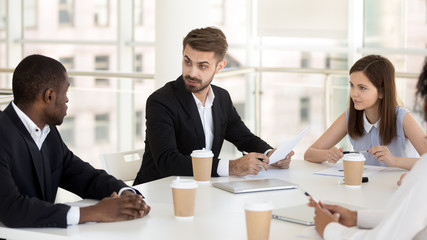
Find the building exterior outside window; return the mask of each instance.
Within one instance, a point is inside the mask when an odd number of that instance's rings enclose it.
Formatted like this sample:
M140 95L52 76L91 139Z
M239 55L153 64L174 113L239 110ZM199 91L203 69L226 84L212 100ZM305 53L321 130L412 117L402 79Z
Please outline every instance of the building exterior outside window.
M109 142L110 120L109 114L105 113L107 114L99 114L95 115L95 143L107 143Z
M109 70L109 56L95 56L95 70L100 70L104 71ZM97 85L107 85L109 84L109 80L104 78L97 78L96 77L95 82Z
M58 21L60 26L71 26L73 25L74 15L74 1L72 0L59 0L58 9Z

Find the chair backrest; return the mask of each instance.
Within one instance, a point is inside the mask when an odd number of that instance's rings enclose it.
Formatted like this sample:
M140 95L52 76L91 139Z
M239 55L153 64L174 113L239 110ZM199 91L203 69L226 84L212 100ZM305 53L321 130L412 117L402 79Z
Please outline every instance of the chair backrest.
M115 153L101 154L101 160L104 168L107 172L115 177L124 181L130 181L134 180L141 166L144 149L137 149L137 150L122 152Z

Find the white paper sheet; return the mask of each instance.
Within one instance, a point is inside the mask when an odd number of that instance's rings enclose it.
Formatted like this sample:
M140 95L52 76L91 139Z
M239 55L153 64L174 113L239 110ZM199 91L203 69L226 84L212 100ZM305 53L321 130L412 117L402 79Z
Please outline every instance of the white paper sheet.
M270 164L273 164L285 158L295 147L302 139L306 134L308 132L308 128L307 126L300 134L294 138L285 140L273 153L269 158L270 162Z
M341 164L335 164L333 165L328 163L329 166L330 164L330 167L324 170L316 172L313 174L320 175L331 176L340 177L344 177L343 165ZM366 177L367 177L376 173L386 168L386 167L381 166L365 165L364 168L363 176Z

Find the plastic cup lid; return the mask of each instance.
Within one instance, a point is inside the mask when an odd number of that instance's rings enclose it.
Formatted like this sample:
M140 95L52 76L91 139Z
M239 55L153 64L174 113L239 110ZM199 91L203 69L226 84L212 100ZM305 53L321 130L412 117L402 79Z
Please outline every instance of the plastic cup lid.
M176 179L171 183L171 187L173 188L186 189L190 189L197 188L198 186L197 182L195 180L191 179L180 179L178 176L177 179Z
M365 161L365 156L364 158L363 154L359 153L352 153L348 154L345 154L343 158L341 159L348 161Z
M254 199L246 201L244 206L245 210L254 211L265 211L272 210L273 208L272 202L270 200L262 199Z
M214 156L212 152L213 151L202 149L200 150L193 150L191 154L191 157L202 157L200 158L208 157L212 157Z

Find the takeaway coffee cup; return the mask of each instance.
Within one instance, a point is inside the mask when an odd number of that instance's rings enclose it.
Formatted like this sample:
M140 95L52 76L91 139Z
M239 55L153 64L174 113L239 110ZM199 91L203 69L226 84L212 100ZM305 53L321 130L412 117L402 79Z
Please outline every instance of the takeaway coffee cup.
M270 227L270 221L271 223L273 205L272 205L271 201L267 200L257 199L247 200L244 207L245 209L246 223L248 240L265 240L269 239Z
M344 176L345 186L359 188L361 187L363 172L365 159L363 155L359 153L353 153L349 154L345 154L343 158L344 174Z
M206 182L210 181L211 177L212 163L213 154L212 151L203 149L201 150L195 150L191 153L192 161L193 172L194 180L202 182Z
M198 188L197 182L192 179L180 179L179 177L173 181L171 185L173 197L174 209L174 214L176 218L186 219L190 219L194 217L194 213L196 196L197 186Z

